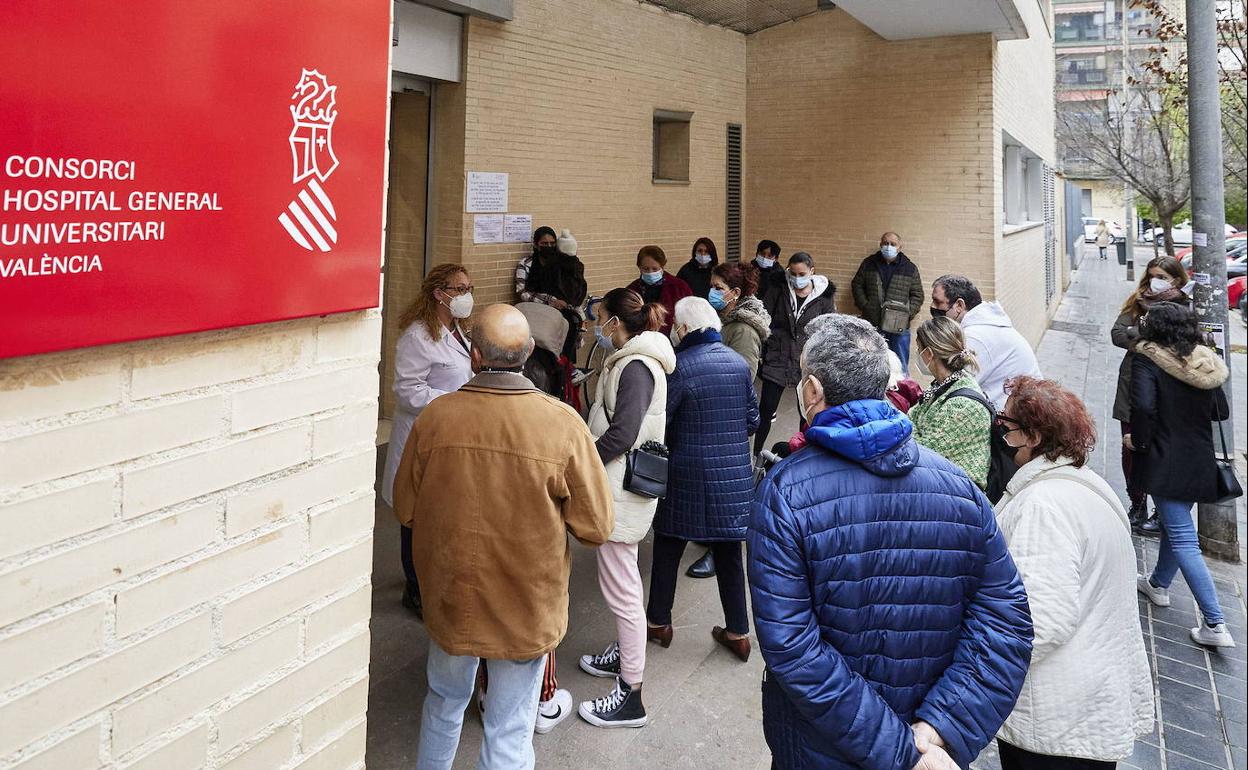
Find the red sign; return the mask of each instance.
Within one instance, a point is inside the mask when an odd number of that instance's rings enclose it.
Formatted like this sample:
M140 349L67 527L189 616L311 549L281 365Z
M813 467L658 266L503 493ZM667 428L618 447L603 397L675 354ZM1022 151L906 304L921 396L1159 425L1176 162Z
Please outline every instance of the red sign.
M125 4L63 0L6 4L0 29L0 237L0 358L34 353L365 308L378 304L387 121L390 2L329 0L228 0L212 3L129 0Z

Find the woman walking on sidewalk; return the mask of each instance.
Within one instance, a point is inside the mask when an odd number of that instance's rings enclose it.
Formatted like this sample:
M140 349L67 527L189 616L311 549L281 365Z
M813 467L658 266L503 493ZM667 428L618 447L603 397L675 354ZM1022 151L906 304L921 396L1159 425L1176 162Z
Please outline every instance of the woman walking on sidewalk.
M1137 588L1158 606L1170 606L1167 589L1180 570L1200 609L1203 620L1189 634L1197 644L1215 647L1236 646L1226 627L1213 581L1202 556L1192 516L1193 504L1218 500L1218 468L1214 454L1211 421L1228 419L1230 409L1222 388L1229 371L1217 352L1203 345L1194 314L1182 305L1164 302L1153 305L1139 321L1140 340L1132 367L1131 394L1131 435L1126 439L1135 453L1133 475L1156 504L1162 527L1157 563L1150 577L1138 577Z
M1097 435L1090 414L1076 395L1052 381L1020 376L1007 385L1008 400L998 420L1006 432L1005 440L1020 467L996 507L997 521L1026 589L1035 634L1030 665L1018 702L997 735L1002 770L1088 770L1114 767L1116 761L1131 756L1136 737L1150 732L1153 724L1153 689L1131 581L1135 568L1135 554L1125 511L1113 489L1086 465Z
M1107 249L1112 240L1112 236L1105 220L1100 220L1095 231L1095 244L1098 248L1100 260L1107 260Z
M658 500L629 492L624 486L626 455L648 441L663 442L666 427L667 377L676 367L676 356L668 339L658 333L666 314L662 305L645 303L639 293L624 287L608 292L601 303L602 333L616 351L608 356L599 377L595 402L589 416L589 426L613 490L615 527L608 541L597 549L599 583L602 594L617 621L617 639L602 654L581 656L580 667L592 675L615 678L615 686L607 696L579 704L580 717L598 727L642 727L647 719L641 695L645 659L646 625L643 603L643 588L638 566L638 544L650 529Z
M667 432L670 455L667 495L660 501L654 524L655 533L649 601L647 606L648 638L667 648L673 639L672 613L681 558L690 540L711 544L725 625L712 628L712 637L742 661L749 660L750 650L746 588L741 546L744 541L754 489L749 436L759 425L759 412L748 364L721 341L719 316L707 301L692 296L678 301L672 339L676 344L676 368L668 379Z
M1133 481L1132 466L1134 454L1128 447L1127 437L1131 434L1131 410L1130 387L1134 349L1139 340L1138 321L1151 306L1159 302L1187 303L1188 276L1178 259L1161 255L1148 263L1137 288L1126 300L1111 330L1111 342L1126 351L1119 367L1117 387L1112 413L1113 418L1120 423L1121 434L1124 438L1121 455L1121 462L1130 505L1128 513L1133 530L1138 534L1156 537L1161 529L1156 515L1149 516L1147 510L1147 496L1138 482Z

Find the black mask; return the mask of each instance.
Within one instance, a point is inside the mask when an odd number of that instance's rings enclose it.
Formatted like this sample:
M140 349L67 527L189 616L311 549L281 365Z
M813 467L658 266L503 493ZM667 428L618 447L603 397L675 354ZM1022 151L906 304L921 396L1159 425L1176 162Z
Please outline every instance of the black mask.
M1006 441L1002 440L1001 442L1003 451L1008 455L1011 461L1017 464L1017 455L1021 447L1013 446Z
M940 309L932 307L930 310L931 316L934 318L943 317L947 316L948 310L946 309Z
M557 250L555 246L539 246L538 251L539 255L547 259L555 257L557 253Z

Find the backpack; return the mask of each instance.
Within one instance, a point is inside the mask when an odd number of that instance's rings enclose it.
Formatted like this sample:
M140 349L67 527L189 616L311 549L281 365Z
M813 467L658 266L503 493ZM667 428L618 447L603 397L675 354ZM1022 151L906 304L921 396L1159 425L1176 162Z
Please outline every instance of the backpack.
M985 493L991 503L995 504L1003 497L1007 485L1018 469L1006 447L1005 430L996 420L996 410L992 403L979 391L969 388L961 388L951 393L949 397L962 397L975 401L988 410L990 418L990 439L989 466Z

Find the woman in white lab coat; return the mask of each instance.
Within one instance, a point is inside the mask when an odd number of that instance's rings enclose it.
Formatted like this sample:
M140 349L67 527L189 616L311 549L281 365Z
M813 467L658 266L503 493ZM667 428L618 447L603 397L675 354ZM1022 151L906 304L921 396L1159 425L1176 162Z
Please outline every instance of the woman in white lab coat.
M469 317L473 308L472 286L467 272L458 264L442 264L433 268L424 279L418 297L404 310L399 322L404 331L397 344L393 389L397 399L381 488L382 499L393 507L393 487L397 469L410 432L420 412L438 396L457 390L471 378L470 340L459 322ZM401 561L407 579L401 603L419 616L422 612L419 586L411 558L412 530L402 526Z

